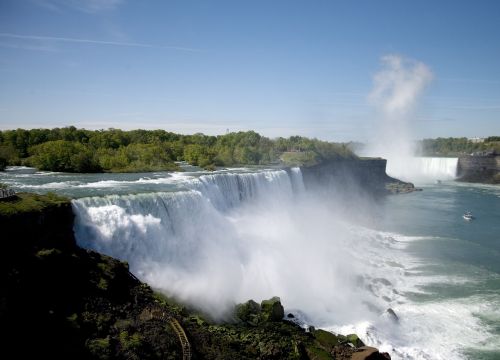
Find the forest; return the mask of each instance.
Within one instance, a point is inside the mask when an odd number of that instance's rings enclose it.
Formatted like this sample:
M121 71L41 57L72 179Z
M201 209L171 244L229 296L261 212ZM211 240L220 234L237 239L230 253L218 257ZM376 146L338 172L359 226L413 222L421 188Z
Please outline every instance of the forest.
M0 131L0 170L9 165L20 165L36 167L40 170L70 172L140 172L147 171L180 170L176 162L181 161L210 170L220 167L247 165L265 165L276 164L297 165L312 164L331 159L356 157L346 144L329 142L297 136L272 139L262 136L254 131L236 132L215 136L211 136L198 133L191 135L183 135L161 130L136 130L126 131L118 129L96 130L77 129L73 126L61 128L47 129L21 129Z
M453 138L451 137L447 138L425 139L419 142L418 145L421 155L426 156L454 156L469 155L475 153L495 153L500 154L500 136L491 136L477 141L473 141L464 137L460 138Z

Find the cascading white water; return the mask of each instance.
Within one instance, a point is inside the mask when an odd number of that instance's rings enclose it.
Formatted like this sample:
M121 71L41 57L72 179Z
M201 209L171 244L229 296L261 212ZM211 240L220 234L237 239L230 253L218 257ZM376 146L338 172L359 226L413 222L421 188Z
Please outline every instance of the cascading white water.
M304 189L300 169L296 168L289 173L283 170L248 173L219 173L186 180L184 186L192 190L172 192L162 192L120 196L114 195L78 199L72 202L76 214L75 233L79 245L128 261L134 273L154 286L163 289L216 315L223 313L240 295L247 266L251 263L248 252L245 248L248 244L248 237L242 234L238 222L243 222L241 213L249 206L262 214L268 211L277 213L293 200L295 192ZM269 223L269 227L280 225ZM260 229L265 233L270 229Z
M418 181L423 182L441 180L451 180L456 177L458 158L430 157L415 157L413 158L409 158L399 162L388 159L387 168L387 173L391 176L408 181Z
M420 168L423 175L431 178L442 179L444 180L449 179L453 179L456 177L458 158L450 158L428 157L422 157L417 159L421 164Z
M362 298L350 294L356 291L356 265L344 244L350 242L346 225L334 218L329 210L316 203L309 203L297 196L304 188L300 168L295 168L288 172L281 170L250 173L231 173L208 175L186 180L185 187L192 189L184 191L84 198L72 201L75 212L75 234L79 245L128 261L132 272L153 286L211 313L215 317L222 316L236 302L245 301L250 298L261 299L277 295L283 296L285 305L301 309L320 320L327 312L334 311L337 318L351 319L366 313ZM332 311L332 302L337 305Z

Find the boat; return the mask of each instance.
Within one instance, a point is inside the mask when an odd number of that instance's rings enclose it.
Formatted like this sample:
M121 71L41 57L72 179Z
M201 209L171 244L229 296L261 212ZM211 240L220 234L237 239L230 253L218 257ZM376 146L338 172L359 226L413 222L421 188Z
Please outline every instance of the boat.
M463 215L464 220L470 221L474 219L474 217L470 211L466 211Z

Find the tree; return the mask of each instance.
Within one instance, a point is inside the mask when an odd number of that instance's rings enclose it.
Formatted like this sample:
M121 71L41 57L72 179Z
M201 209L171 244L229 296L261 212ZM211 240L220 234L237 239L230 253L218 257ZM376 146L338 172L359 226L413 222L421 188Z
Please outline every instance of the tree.
M101 170L100 166L95 159L91 150L86 146L80 143L63 140L58 140L54 141L49 141L39 145L29 148L32 155L30 159L30 163L41 170L73 172L97 172Z

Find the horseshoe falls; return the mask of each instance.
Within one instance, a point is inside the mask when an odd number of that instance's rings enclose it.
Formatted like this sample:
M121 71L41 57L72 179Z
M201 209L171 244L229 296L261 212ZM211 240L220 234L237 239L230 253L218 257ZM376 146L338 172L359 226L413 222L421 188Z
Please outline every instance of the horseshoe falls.
M411 158L405 158L399 161L388 162L387 173L392 176L403 179L408 181L425 182L440 180L451 180L455 178L457 174L457 170L458 158L432 157L415 157Z

